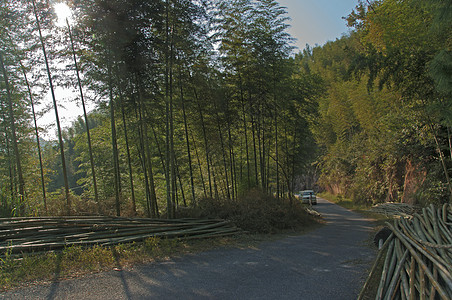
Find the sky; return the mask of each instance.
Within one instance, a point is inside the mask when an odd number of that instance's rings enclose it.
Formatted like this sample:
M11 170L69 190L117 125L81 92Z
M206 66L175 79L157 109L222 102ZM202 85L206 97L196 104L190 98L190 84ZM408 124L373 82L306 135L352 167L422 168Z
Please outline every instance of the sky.
M358 0L278 0L280 5L287 8L287 12L290 19L289 24L291 27L287 30L296 40L294 46L299 48L294 50L295 53L305 48L307 43L311 46L322 45L329 41L333 41L349 31L342 17L347 16L357 4ZM71 122L76 119L77 116L82 114L82 109L80 106L78 98L78 91L69 92L68 90L58 89L56 92L59 105L59 113L63 127L70 126ZM55 137L56 135L54 111L51 110L40 119L40 126L51 126L46 137ZM63 20L65 20L65 7L58 8L63 11ZM65 26L65 21L61 24Z
M346 25L346 21L341 18L345 17L354 9L359 0L278 0L281 6L287 7L288 16L292 19L288 23L292 26L287 30L292 36L298 40L295 43L299 50L303 50L308 43L310 46L323 45L328 41L333 41L337 38L341 37L343 33L347 33L348 29Z

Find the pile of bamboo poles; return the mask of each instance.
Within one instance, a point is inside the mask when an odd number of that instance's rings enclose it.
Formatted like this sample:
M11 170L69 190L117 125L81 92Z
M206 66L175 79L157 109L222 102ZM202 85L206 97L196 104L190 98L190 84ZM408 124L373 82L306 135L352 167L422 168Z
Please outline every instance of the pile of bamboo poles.
M143 240L150 237L189 239L196 239L232 235L241 231L229 221L219 220L182 219L170 220L135 218L103 217L46 217L44 218L6 218L0 219L0 254L8 252L13 253L58 249L73 245L81 245L85 246L96 245L108 246L117 244Z
M418 210L417 208L409 204L405 203L399 203L389 202L387 203L381 203L373 206L370 210L372 212L387 215L385 216L390 216L409 217L415 214Z
M378 276L380 281L375 299L452 299L452 204L446 204L441 208L437 209L432 206L423 209L421 214L416 213L410 218L403 218L395 219L394 224L386 223L392 232L379 252L374 265L358 299L362 299L371 282Z

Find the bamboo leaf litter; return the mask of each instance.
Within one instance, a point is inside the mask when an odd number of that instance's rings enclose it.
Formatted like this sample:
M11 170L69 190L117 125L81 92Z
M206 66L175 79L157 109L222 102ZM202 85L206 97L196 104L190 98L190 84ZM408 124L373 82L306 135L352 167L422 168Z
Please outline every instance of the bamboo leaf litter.
M386 225L392 232L378 253L376 261L358 298L362 300L372 280L379 277L379 284L375 299L452 299L452 204L445 204L440 208L436 208L432 205L427 208L422 209L419 213L406 207L393 209L396 205L392 204L383 209L379 208L384 214L403 216Z
M232 222L219 219L177 219L173 220L157 219L113 217L96 217L53 217L31 218L0 218L0 254L11 253L52 250L59 249L73 245L81 245L86 246L99 245L106 246L143 240L150 237L158 237L172 239L197 239L233 235L241 231Z

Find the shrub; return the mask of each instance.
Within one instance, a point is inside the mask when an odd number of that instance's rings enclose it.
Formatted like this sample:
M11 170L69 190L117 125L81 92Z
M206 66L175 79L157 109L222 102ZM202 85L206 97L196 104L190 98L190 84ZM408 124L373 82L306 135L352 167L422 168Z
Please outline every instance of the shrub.
M246 231L253 233L273 233L287 229L295 229L310 225L316 222L315 218L311 216L301 204L297 200L292 203L285 199L278 199L270 195L267 195L258 190L253 190L234 200L218 200L207 198L198 200L198 205L196 209L184 209L178 217L190 217L219 218L233 221L237 226Z

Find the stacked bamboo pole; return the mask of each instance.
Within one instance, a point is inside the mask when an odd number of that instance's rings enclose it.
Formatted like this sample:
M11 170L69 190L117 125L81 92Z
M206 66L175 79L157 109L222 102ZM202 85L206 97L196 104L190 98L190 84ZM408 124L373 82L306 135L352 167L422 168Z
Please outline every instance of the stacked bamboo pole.
M452 204L445 204L442 208L436 209L433 205L423 209L421 214L416 213L410 218L403 218L395 219L393 224L387 223L392 233L379 252L373 267L358 299L362 299L370 284L376 276L380 276L376 299L452 299ZM381 273L377 270L381 269Z
M401 217L409 217L418 212L418 208L406 203L398 203L388 202L386 203L381 203L373 206L370 210L372 212L394 217L394 216Z
M0 218L0 254L8 252L13 253L59 249L73 245L81 245L85 246L96 245L108 246L117 244L143 240L150 237L189 239L196 239L232 235L241 231L229 221L214 219L205 220L197 219L181 219L173 220L106 217L47 217L45 218Z

